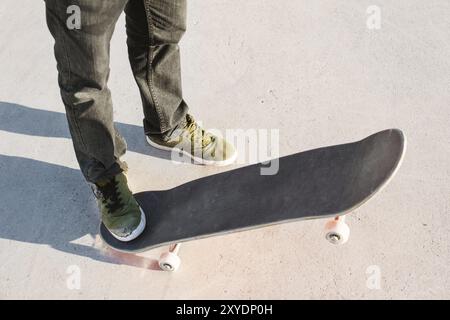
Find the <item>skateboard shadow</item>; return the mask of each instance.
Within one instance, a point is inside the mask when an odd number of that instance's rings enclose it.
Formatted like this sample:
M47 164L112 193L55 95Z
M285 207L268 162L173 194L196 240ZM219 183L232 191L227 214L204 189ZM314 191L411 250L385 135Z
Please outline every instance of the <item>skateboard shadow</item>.
M0 130L6 131L14 133L35 136L61 138L71 139L65 113L44 110L32 108L18 104L0 101ZM115 122L117 129L126 140L128 149L130 151L146 155L153 157L167 160L171 160L171 156L169 152L150 147L146 142L142 126Z
M91 191L78 170L66 167L20 157L0 155L0 191L1 195L0 218L0 238L23 242L46 245L63 252L88 257L94 260L115 264L124 264L141 268L159 270L156 260L135 255L118 253L102 243L98 236L99 223L98 210ZM8 243L4 242L3 248L8 250ZM86 237L92 237L93 241L86 241ZM79 243L92 242L91 246Z

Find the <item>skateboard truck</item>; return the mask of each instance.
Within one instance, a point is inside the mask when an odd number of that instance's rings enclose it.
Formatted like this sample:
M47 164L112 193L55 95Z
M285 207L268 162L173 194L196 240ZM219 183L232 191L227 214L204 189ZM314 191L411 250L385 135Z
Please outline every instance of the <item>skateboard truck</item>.
M169 251L162 253L158 261L160 268L164 271L176 271L180 265L181 264L181 260L178 254L181 243L177 243L170 248L169 247Z
M325 238L331 243L337 245L343 244L348 241L350 230L349 226L345 222L345 215L341 216L337 216L331 220L328 221L325 226L325 233L326 231Z

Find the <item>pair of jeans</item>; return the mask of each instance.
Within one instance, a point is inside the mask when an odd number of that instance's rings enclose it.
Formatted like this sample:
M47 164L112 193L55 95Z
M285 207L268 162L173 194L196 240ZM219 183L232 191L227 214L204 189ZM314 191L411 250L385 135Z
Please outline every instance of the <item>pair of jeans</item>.
M126 152L126 142L114 126L111 95L107 85L109 75L110 49L110 41L117 21L123 10L126 15L127 42L130 65L141 95L144 117L144 134L167 136L184 123L188 107L182 97L180 66L179 42L186 29L186 0L45 0L47 25L55 40L54 51L57 63L59 88L65 108L76 156L82 172L87 181L94 183L102 179L109 178L123 171L120 157Z

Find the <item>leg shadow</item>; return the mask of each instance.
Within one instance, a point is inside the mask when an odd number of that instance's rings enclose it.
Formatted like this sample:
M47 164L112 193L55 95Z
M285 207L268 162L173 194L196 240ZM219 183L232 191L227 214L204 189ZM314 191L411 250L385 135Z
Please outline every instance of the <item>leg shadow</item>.
M37 109L13 103L0 101L0 130L6 131L14 133L34 136L64 138L71 139L70 133L68 127L65 113L62 113ZM171 158L170 152L159 150L148 145L145 139L143 128L140 126L115 122L116 127L120 133L127 141L128 150L134 152L161 159L170 160Z
M64 252L87 257L104 262L116 264L125 264L137 267L159 270L156 260L129 254L122 254L114 251L102 243L98 236L99 223L98 210L92 194L78 170L34 160L19 157L0 155L0 192L1 196L0 217L0 238L23 242L48 245L57 250ZM95 240L91 246L75 243L81 238L89 235Z

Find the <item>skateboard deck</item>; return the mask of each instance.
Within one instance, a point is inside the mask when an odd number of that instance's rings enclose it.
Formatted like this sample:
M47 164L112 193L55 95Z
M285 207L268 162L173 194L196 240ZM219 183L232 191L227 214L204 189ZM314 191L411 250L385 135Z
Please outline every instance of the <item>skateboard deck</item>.
M376 133L358 142L325 147L298 153L279 158L279 169L276 175L261 175L262 164L256 164L198 179L165 191L148 191L135 194L136 198L146 215L147 227L143 234L131 242L116 241L102 223L100 229L101 238L110 246L119 251L132 252L141 252L165 245L288 222L307 219L333 217L347 214L364 203L382 188L393 176L400 165L405 151L406 142L403 133L396 128Z

